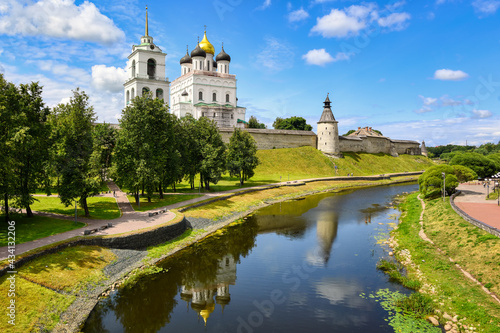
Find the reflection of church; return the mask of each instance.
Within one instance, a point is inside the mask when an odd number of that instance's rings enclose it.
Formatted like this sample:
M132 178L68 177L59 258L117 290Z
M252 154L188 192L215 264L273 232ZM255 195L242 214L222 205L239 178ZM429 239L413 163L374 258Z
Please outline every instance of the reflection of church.
M221 306L221 311L224 312L224 307L230 303L229 285L234 285L236 281L236 263L232 255L228 254L218 260L218 267L216 276L212 282L206 283L195 282L192 286L183 285L181 292L181 299L187 302L187 306L191 305L191 308L197 312L199 316L203 317L206 326L208 317L215 311L216 305L217 304Z

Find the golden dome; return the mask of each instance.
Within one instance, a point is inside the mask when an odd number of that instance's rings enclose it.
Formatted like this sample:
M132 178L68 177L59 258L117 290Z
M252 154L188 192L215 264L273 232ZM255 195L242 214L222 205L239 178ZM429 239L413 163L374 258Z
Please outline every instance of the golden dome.
M213 312L215 308L215 304L214 303L207 305L206 309L201 310L200 313L200 314L203 318L206 326L207 322L207 320L212 312Z
M199 44L202 49L207 53L214 55L215 51L214 47L208 40L206 34L206 30L204 33L204 36L202 40Z

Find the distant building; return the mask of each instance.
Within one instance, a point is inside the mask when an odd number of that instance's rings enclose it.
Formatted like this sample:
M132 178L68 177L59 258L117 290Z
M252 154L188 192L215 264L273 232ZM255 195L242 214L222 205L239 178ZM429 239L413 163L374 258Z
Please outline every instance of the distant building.
M215 50L213 45L209 42L205 31L202 41L198 42L191 54L187 50L185 56L180 59L181 76L173 81L171 85L165 75L165 59L166 55L154 42L148 31L148 20L146 7L146 22L145 35L141 37L141 44L132 46L132 52L128 58L127 68L128 78L124 85L125 105L129 104L138 95L151 92L153 98L163 99L170 107L170 112L180 118L190 114L196 119L205 116L217 122L218 127L244 127L245 121L246 108L238 106L236 76L230 73L230 66L231 58L225 51L223 45L219 54L214 58Z

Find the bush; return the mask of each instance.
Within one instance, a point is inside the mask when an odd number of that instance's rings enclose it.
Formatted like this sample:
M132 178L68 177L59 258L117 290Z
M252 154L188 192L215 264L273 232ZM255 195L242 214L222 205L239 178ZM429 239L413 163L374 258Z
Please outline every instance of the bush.
M466 180L468 175L473 175L472 172L462 168L458 168L458 172L454 167L447 165L439 165L437 166L432 166L421 175L418 180L420 191L423 194L427 197L433 197L439 195L443 186L443 178L442 173L445 173L446 176L445 181L446 191L447 195L453 194L455 190L459 183L456 174L458 173L461 177L465 177Z
M480 154L476 153L467 152L467 153L458 154L453 157L450 161L449 165L460 165L468 167L474 171L479 177L483 178L491 176L496 172L496 166L494 162L490 159Z

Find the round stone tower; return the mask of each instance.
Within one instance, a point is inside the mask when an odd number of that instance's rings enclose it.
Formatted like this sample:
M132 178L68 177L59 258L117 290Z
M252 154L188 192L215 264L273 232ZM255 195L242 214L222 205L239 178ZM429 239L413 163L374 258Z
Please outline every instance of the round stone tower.
M335 119L330 106L331 103L328 95L328 93L324 103L324 109L321 117L318 123L317 132L317 146L320 151L326 154L331 155L338 157L343 157L340 151L340 147L338 131L338 123Z

